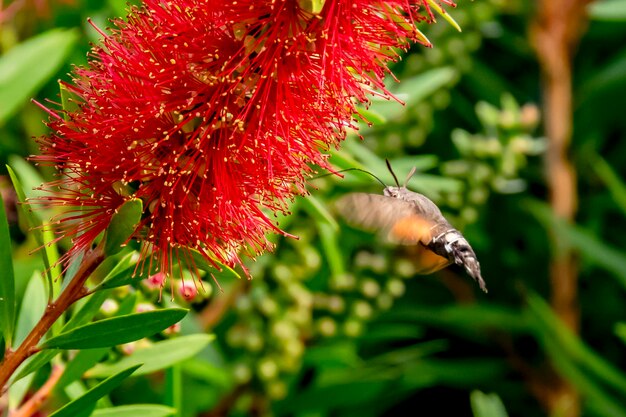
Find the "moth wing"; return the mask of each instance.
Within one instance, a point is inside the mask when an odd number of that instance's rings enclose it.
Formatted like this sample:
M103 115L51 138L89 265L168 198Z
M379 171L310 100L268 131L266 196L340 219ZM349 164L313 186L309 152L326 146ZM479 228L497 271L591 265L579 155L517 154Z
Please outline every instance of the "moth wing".
M351 225L368 230L377 231L387 240L397 244L411 245L419 243L426 245L432 240L431 229L435 224L418 213L413 203L382 195L361 193L351 193L339 199L336 205L340 213Z

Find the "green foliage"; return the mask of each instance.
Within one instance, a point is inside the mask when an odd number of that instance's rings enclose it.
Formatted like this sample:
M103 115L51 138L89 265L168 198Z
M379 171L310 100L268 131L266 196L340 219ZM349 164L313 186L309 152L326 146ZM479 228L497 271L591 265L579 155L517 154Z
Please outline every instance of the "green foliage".
M12 346L13 334L15 323L15 312L16 308L15 293L15 288L11 248L12 248L3 200L0 194L0 271L2 271L2 277L0 277L0 315L2 318L2 329L3 343L8 347Z
M104 251L109 256L113 255L119 252L122 248L130 239L134 233L138 224L141 219L141 215L143 211L143 204L141 200L135 199L126 202L120 207L119 211L112 216L111 222L107 232Z
M131 342L156 333L163 330L179 321L187 314L186 310L178 308L171 308L125 315L101 320L94 323L86 324L60 334L47 340L41 347L45 349L87 349L112 346Z
M472 392L470 397L471 401L472 410L475 417L509 417L500 398L494 394L485 394L479 391Z
M384 160L389 159L401 182L413 166L418 170L407 186L432 198L475 248L491 293L483 296L461 270L452 267L434 275L415 277L414 248L388 246L374 235L350 228L335 216L334 201L351 191L381 193L382 185L364 172L352 171L310 180L310 195L294 200L290 216L276 218L279 226L299 239L275 236L276 251L247 264L252 279L195 251L186 251L197 271L178 270L163 286L151 262L137 264L139 249L133 242L121 247L135 230L142 201L128 201L104 237L107 256L86 281L86 297L76 302L41 341L41 349L20 367L10 383L9 406L15 409L46 382L58 365L65 367L42 412L56 416L194 416L224 410L229 416L372 416L429 414L484 417L547 416L528 385L560 376L582 395L582 416L626 416L624 352L626 341L623 301L626 284L625 228L626 198L623 98L626 87L626 49L623 43L625 0L599 1L589 4L590 24L575 58L573 139L570 155L578 176L578 210L575 224L561 221L547 204L545 154L550 142L536 131L541 124L538 65L527 35L533 12L528 2L460 2L453 16L464 33L447 24L421 28L435 48L410 50L392 69L400 81L387 84L403 103L374 99L370 107L361 109L360 137L351 133L340 150L330 152L329 161L337 169L362 168L388 184L394 184ZM30 211L23 202L43 192L32 188L53 177L47 167L34 167L23 158L36 151L30 137L45 133L40 120L47 116L29 99L61 101L65 109L75 105L70 92L55 81L67 78L68 62L81 63L88 46L77 37L95 39L83 18L89 15L104 28L107 18L124 14L126 1L113 0L69 5L53 4L48 21L25 16L0 28L0 135L0 152L11 180L0 182L5 211L0 210L0 346L16 348L41 318L46 306L78 271L80 258L65 272L57 261L70 245L43 225L59 212L44 205ZM581 334L568 331L545 301L553 294L547 271L566 249L579 255ZM198 290L191 298L180 295L184 287ZM315 13L322 1L306 6Z
M133 405L131 406L120 406L116 407L99 409L94 411L92 415L94 417L134 417L138 416L147 417L169 417L175 415L175 410L170 407L155 405Z
M0 126L6 123L7 119L47 81L57 72L69 54L79 35L73 30L66 30L56 29L41 34L14 47L0 58L0 101L2 105L0 109ZM45 61L40 58L46 56Z
M137 371L135 375L151 373L169 367L182 361L193 357L206 347L214 338L212 335L195 334L158 342L146 348L140 349L112 364L99 364L91 369L86 375L89 377L94 377L98 378L110 376L121 370L136 364L143 364L142 368Z
M142 365L134 365L104 380L92 388L79 398L70 402L50 415L52 417L87 417L91 415L96 405L96 401L106 395Z

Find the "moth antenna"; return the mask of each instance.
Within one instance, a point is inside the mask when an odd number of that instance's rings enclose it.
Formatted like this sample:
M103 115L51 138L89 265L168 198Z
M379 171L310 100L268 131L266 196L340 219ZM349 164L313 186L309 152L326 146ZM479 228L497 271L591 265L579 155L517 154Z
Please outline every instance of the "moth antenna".
M359 171L365 173L369 175L378 181L382 186L386 188L387 186L386 184L375 175L369 171L354 167L355 168L350 168L341 170L334 172L329 173L320 175L312 178L312 179L316 179L332 175L350 171Z
M388 169L392 175L397 186L398 187L400 187L400 185L396 175L394 172L388 159L385 159L386 164L388 168Z
M403 186L406 187L409 181L415 173L416 171L416 167L412 167L412 168L408 174L406 178Z

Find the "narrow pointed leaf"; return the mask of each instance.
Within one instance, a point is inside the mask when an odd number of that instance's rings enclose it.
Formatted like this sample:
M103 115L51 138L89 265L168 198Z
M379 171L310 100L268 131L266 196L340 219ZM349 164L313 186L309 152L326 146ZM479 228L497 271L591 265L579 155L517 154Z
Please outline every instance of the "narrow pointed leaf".
M120 372L106 379L75 400L67 404L55 412L49 415L49 417L87 417L92 413L97 401L101 398L106 395L116 387L130 375L142 365L136 365Z
M12 247L8 224L2 196L0 194L0 318L1 316L0 325L6 347L11 347L12 343L15 320L16 303L15 296L15 282L12 258Z
M80 307L66 324L63 328L63 332L67 332L75 328L86 324L92 320L94 316L98 313L102 304L111 293L111 291L101 291L91 295L84 301Z
M26 203L28 198L36 197L32 188L39 186L43 181L36 171L27 162L20 158L14 157L10 157L11 164L13 168L7 165L7 169L17 195L19 203L18 207L31 230L37 244L44 248L40 251L44 266L44 271L51 271L53 276L57 277L61 276L61 266L57 264L59 259L59 254L58 249L55 243L44 245L47 242L54 242L55 238L51 230L45 230L42 226L43 222L38 214L32 211L30 206ZM53 280L50 272L46 272L46 276L51 288L59 291L62 279Z
M191 257L192 262L197 268L206 272L214 275L218 280L222 278L235 278L239 279L242 277L235 270L228 266L223 264L216 260L208 261L199 251L189 248L184 250L189 253ZM220 270L216 269L218 266Z
M323 250L327 260L332 276L337 279L341 279L341 277L345 272L345 264L339 244L336 232L329 223L323 221L321 222L317 222L317 227L322 245Z
M608 1L592 2L587 9L591 19L601 21L626 22L626 0L614 0Z
M139 404L137 405L130 405L108 408L98 409L93 412L92 417L139 417L137 416L146 417L167 417L175 415L176 410L170 407L161 405L143 404Z
M135 231L140 220L143 210L143 202L139 199L132 199L123 204L118 211L112 218L107 231L105 247L105 253L110 256L115 254L121 250L123 245L128 241Z
M437 1L433 0L427 0L427 1L430 6L431 7L436 10L439 15L440 15L450 24L458 31L460 32L462 31L460 25L453 19L451 15L438 4Z
M577 372L585 374L589 379L594 378L614 388L619 392L626 392L626 375L590 348L579 338L574 334L558 319L545 301L536 295L531 295L528 299L529 310L534 316L540 338L546 343L551 343L554 347L553 352L562 358L564 364L568 364L577 368Z
M497 394L488 394L478 391L473 391L470 396L471 406L474 417L509 417L501 400Z
M602 157L596 154L597 155L592 155L591 162L592 160L591 166L598 176L604 182L616 203L621 209L623 214L626 215L626 184L619 176L612 166Z
M65 387L71 383L80 379L86 371L90 369L105 357L108 353L110 349L108 348L100 348L96 349L85 349L81 350L74 356L66 367L62 375L55 385L55 389L60 389ZM117 369L117 372L129 368L130 365ZM113 372L106 377L116 374Z
M304 198L299 199L301 207L317 222L325 222L329 224L332 230L336 232L339 230L339 226L336 220L330 213L326 207L317 199L311 195Z
M76 30L54 29L32 38L12 48L0 58L0 104L0 126L46 83L58 70L72 51L72 47L78 36Z
M157 333L178 322L187 314L187 310L178 308L170 308L121 316L102 320L81 326L52 338L43 344L41 348L81 349L107 347L131 342Z
M63 83L59 85L60 90L61 102L63 110L67 113L63 115L67 121L68 117L68 113L72 112L79 110L78 102L80 102L80 98L76 94L69 90Z
M41 351L32 356L25 361L11 380L9 385L27 376L28 375L37 371L41 368L49 363L60 351L59 349L51 349L49 350Z
M123 358L116 363L108 364L99 364L87 372L87 377L106 377L135 364L143 364L143 367L137 371L136 375L148 374L157 370L164 369L182 361L193 357L203 349L214 339L214 335L200 334L196 334L158 342L149 347L137 350L130 355Z
M565 221L557 217L545 203L529 199L526 203L526 207L546 228L551 229L564 239L568 245L578 250L584 256L585 260L609 272L622 286L626 288L626 256L623 251L609 245L602 241L593 233L580 226L569 224Z
M24 300L21 304L15 331L15 346L19 345L27 336L35 326L41 319L45 311L47 303L45 283L39 271L35 271L28 283L24 296Z
M141 279L141 277L136 277L134 273L136 264L135 253L130 253L120 260L116 260L117 264L114 268L112 268L104 278L101 283L96 289L97 290L109 289L118 287L132 283L133 281L137 281ZM108 257L105 261L106 263L109 258ZM94 274L98 272L97 269Z

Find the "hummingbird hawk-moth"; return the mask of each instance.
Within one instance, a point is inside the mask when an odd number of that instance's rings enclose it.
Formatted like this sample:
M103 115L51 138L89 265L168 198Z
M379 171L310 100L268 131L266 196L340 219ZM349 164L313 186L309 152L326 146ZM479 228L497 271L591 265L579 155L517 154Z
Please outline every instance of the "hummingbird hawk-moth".
M435 203L425 196L407 189L406 185L415 172L415 167L411 170L401 187L398 181L388 160L387 165L396 183L396 186L385 186L383 194L351 193L338 200L337 207L340 213L351 225L369 230L381 232L386 239L392 242L405 245L418 245L417 261L419 274L431 274L453 263L463 267L468 274L477 282L483 291L487 292L486 286L481 274L480 265L474 251L462 234L449 223Z

